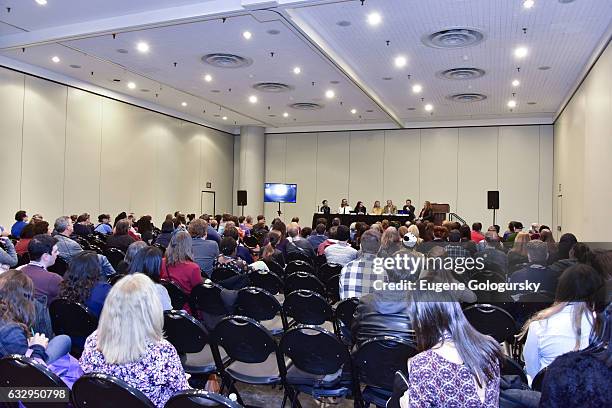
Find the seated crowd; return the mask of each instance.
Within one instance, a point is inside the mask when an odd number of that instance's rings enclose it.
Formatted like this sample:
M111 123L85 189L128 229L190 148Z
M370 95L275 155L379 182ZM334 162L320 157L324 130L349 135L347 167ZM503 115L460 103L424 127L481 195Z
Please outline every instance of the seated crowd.
M88 214L58 217L52 226L38 214L29 221L26 211L18 211L11 230L1 228L0 247L0 357L15 353L37 359L53 370L54 362L70 354L79 357L76 369L81 373L105 373L119 378L144 393L157 407L162 407L174 393L197 386L184 371L182 361L173 345L164 338L164 312L173 309L169 281L188 298L198 285L216 283L226 306L231 311L239 289L250 287L250 274L259 272L282 275L298 259L306 260L316 272L324 265L339 270L337 296L327 298L332 306L349 299L356 303L351 323L338 328L338 334L353 352L371 339L389 335L412 344L418 352L406 363L407 382L392 406L411 407L473 407L522 406L593 407L612 406L612 354L608 348L612 327L612 251L593 249L567 232L556 243L549 228L535 224L526 232L520 222L511 221L503 234L496 224L483 231L481 222L470 226L448 221L436 226L429 219L412 217L403 225L386 220L370 225L358 222L346 227L337 217L328 226L326 218L319 218L313 228L301 226L297 217L287 224L277 217L268 225L264 216L201 215L168 214L158 230L148 215L136 219L135 214L120 213L111 225L111 215L101 214L95 227ZM97 329L85 339L53 334L48 307L57 299L84 305L98 320ZM502 343L476 330L462 310L472 304L494 305L516 321L515 337ZM514 358L522 368L529 384L512 388L504 375L504 360ZM505 292L469 288L468 281L502 284L538 283L537 290L510 290ZM178 305L201 323L210 333L221 316L207 316L186 300ZM482 259L481 267L470 272L444 266L447 260ZM424 290L420 283L448 286L461 289L440 291ZM379 268L386 257L413 261ZM538 392L529 390L544 375ZM416 289L406 290L404 282L416 283ZM536 295L538 301L528 305L525 300ZM415 213L409 201L403 210ZM388 289L380 290L381 281Z

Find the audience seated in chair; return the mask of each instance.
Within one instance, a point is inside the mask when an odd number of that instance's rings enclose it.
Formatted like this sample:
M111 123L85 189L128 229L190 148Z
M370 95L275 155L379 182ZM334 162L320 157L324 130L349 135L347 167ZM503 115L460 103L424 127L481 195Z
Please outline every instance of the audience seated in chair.
M192 238L192 248L195 262L199 265L200 269L209 277L211 276L214 261L219 254L219 248L216 241L207 239L208 223L202 219L195 219L188 225L188 231Z
M135 241L130 244L125 252L125 256L117 265L116 272L120 274L125 274L129 271L131 263L136 256L140 251L148 246L145 241Z
M374 269L374 261L380 248L381 234L374 230L367 230L361 237L360 246L361 252L358 258L347 263L342 269L340 276L340 298L345 299L354 297L358 298L369 293L375 292L374 285L374 281L383 278L383 274L375 274Z
M351 247L348 243L350 236L349 228L344 225L338 225L336 233L337 242L325 248L324 253L328 263L335 263L344 266L357 257L358 251Z
M115 284L107 297L97 330L88 337L80 361L81 367L86 374L95 372L114 376L143 392L157 407L162 408L168 399L176 392L190 388L178 355L175 349L163 336L164 317L157 290L149 277L136 273L123 278ZM186 232L186 239L191 239Z
M161 229L161 233L155 238L154 243L160 245L165 248L168 248L170 240L174 231L174 224L170 221L163 221Z
M555 293L556 291L558 276L546 266L546 262L548 255L548 249L546 243L538 240L527 242L527 249L529 265L513 273L508 280L512 283L517 283L527 281L531 283L540 283L539 290Z
M286 266L285 259L283 254L277 247L277 246L281 239L281 234L277 231L271 231L267 234L267 238L268 244L261 248L262 253L261 258L265 261L271 261L275 262L283 268Z
M200 267L193 261L192 240L191 236L185 231L177 231L173 236L167 249L162 264L160 275L161 279L166 279L176 283L188 296L195 285L203 283Z
M59 252L57 246L57 239L46 234L41 234L33 237L28 246L28 252L30 255L30 263L20 268L34 283L35 296L38 298L45 297L47 301L47 305L57 298L59 291L59 285L62 280L62 277L52 272L47 271L48 267L54 264Z
M115 225L113 234L109 236L106 242L107 247L113 247L122 250L125 254L130 244L136 241L133 237L129 235L130 225L126 218L118 221Z
M479 251L475 254L475 257L482 258L486 269L497 270L506 275L508 268L508 255L500 249L500 239L496 232L486 231L485 238L484 248Z
M110 215L108 214L102 214L98 216L98 225L95 227L94 232L97 232L106 235L110 235L112 232L112 228L110 224Z
M19 261L18 255L15 249L13 242L9 239L5 237L0 237L0 271L13 267L17 265ZM5 268L1 267L5 265Z
M153 247L146 247L139 251L138 252L130 264L130 268L128 272L131 274L137 273L141 273L148 276L155 283L155 287L158 293L163 310L171 310L172 308L170 297L167 290L160 282L160 274L163 255L160 249Z
M314 258L315 254L314 250L310 242L306 239L301 236L300 233L299 227L292 225L287 230L288 237L287 254L294 252L298 252L303 254L310 258Z
M389 257L393 256L402 246L401 242L401 238L398 231L395 227L390 226L382 232L380 250L379 248L378 256L382 258Z

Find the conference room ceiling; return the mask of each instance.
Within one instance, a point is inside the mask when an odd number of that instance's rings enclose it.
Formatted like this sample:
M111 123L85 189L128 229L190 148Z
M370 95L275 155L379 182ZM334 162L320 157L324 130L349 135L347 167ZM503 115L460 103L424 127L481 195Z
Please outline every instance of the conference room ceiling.
M608 40L612 24L612 3L608 0L534 0L533 8L524 8L524 0L379 0L355 1L157 0L103 1L49 0L42 6L35 0L0 0L0 55L80 81L142 101L144 106L158 106L216 126L251 125L291 129L441 125L484 121L488 123L550 121L583 76L597 50ZM527 55L518 58L514 52L524 46ZM139 52L138 43L147 43L148 52Z

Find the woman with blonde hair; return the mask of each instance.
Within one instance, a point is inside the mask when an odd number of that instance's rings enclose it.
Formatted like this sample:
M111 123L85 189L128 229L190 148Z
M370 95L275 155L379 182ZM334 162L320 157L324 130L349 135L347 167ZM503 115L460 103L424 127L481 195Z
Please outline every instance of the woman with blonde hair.
M531 241L529 232L520 232L516 235L512 249L508 253L508 269L510 273L522 268L522 265L528 262L527 249L527 243Z
M88 337L80 361L81 367L85 373L101 373L115 376L143 392L156 406L161 408L174 393L190 388L178 355L175 349L163 336L163 326L164 322L162 306L156 289L150 278L140 273L136 273L123 278L114 285L107 298L101 315L97 330Z
M417 245L421 244L423 241L423 240L420 236L419 228L414 224L412 224L408 226L408 232L412 233L417 239Z
M183 230L177 230L174 234L165 253L165 257L162 261L161 271L160 275L161 279L169 280L179 285L186 294L190 294L192 289L203 282L201 270L197 263L193 261L194 257L192 249L192 239L189 233Z
M390 226L384 230L381 239L381 245L378 254L379 257L387 257L392 256L396 252L401 249L401 239L397 229Z
M580 350L586 347L589 343L589 337L593 324L593 305L597 294L605 288L605 283L599 274L590 266L582 264L577 264L566 269L560 277L553 305L537 313L524 324L521 336L527 335L523 352L526 372L530 383L539 372L550 364L557 357L568 352Z

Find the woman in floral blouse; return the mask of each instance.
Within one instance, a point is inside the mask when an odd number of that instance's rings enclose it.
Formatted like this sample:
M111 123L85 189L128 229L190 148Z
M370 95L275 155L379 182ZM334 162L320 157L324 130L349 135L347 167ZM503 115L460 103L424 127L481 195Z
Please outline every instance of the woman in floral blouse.
M189 388L186 376L175 348L163 338L163 312L157 291L152 281L145 275L138 273L122 278L114 285L106 299L97 330L87 338L84 351L79 362L85 374L95 372L115 376L143 392L156 406L161 408L174 393Z

